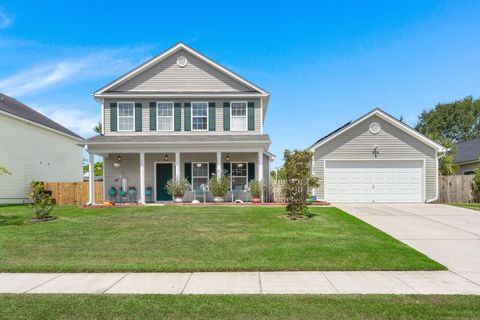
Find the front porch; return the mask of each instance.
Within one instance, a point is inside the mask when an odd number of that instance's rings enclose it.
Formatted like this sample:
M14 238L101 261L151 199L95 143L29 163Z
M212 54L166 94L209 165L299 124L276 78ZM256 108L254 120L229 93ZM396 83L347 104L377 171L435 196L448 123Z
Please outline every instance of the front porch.
M232 202L239 200L246 202L251 201L251 196L246 187L249 181L256 180L262 183L268 180L269 170L270 154L263 150L253 151L234 151L230 152L226 150L218 151L164 151L112 152L104 153L99 150L95 152L89 151L91 163L95 154L104 157L104 199L118 203L154 203L169 202L173 200L165 188L167 181L171 179L185 178L188 182L183 200L186 204L196 200L202 203L213 202L213 195L204 188L210 178L224 174L228 175L230 179L230 189L225 198L225 202ZM90 198L89 204L95 204L102 199L94 199L94 184L89 184Z

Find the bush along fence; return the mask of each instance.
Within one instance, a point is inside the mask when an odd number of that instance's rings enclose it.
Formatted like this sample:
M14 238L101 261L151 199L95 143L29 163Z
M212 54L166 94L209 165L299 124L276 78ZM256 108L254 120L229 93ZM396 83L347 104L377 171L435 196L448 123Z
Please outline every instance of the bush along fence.
M480 194L474 189L473 184L473 175L453 175L449 176L439 176L439 194L438 203L463 203L480 202Z
M56 200L56 204L61 205L77 205L81 206L87 203L89 199L88 198L89 190L88 186L88 182L44 182L44 186L46 190L52 191L52 197ZM95 183L95 199L98 204L104 201L103 182L99 181Z

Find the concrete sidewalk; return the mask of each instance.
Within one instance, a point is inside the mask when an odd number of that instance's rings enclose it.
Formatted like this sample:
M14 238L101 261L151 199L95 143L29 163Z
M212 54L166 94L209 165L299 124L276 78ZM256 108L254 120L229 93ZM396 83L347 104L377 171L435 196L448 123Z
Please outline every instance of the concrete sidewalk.
M193 273L35 273L0 273L0 293L23 293L32 294L75 293L98 294L354 294L480 294L480 286L461 276L449 271L341 271L321 272L309 271L307 272L215 272Z

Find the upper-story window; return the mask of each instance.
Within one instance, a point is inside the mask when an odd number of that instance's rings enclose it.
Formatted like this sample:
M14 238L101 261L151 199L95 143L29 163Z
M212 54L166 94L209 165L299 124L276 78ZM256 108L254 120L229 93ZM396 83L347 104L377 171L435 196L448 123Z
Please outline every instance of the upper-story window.
M157 130L160 131L173 131L173 106L174 106L173 102L157 102Z
M206 102L192 102L192 130L197 131L204 131L208 130L208 103Z
M245 102L231 102L231 130L234 131L246 131L247 129L247 103Z
M134 103L132 102L119 102L118 105L118 125L119 123L118 130L121 131L134 131Z

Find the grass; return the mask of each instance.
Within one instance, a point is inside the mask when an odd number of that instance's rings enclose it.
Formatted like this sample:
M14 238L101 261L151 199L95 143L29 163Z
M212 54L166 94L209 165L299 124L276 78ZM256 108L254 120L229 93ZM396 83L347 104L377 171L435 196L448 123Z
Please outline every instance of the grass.
M461 207L462 207L474 210L480 211L480 203L454 203L450 205Z
M477 319L480 312L480 296L432 296L354 295L308 296L300 295L286 296L282 295L250 296L158 296L110 295L0 295L0 319L146 319L293 319L433 319Z
M291 221L281 217L285 209L280 207L252 207L192 206L140 207L101 209L86 209L65 206L56 208L53 214L59 217L56 221L29 224L0 226L0 272L79 272L146 271L169 272L197 271L266 270L428 270L445 269L441 265L393 238L336 208L310 208L313 218L305 221ZM0 216L28 219L32 214L28 206L0 207Z

